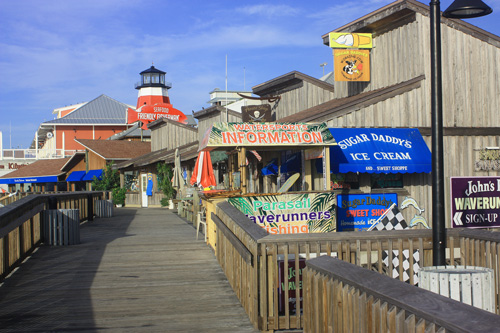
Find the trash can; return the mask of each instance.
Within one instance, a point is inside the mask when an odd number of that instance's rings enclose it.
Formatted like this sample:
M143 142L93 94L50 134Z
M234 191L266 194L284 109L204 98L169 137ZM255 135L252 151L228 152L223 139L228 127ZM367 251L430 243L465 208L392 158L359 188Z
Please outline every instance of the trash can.
M48 245L53 245L57 246L62 245L74 245L80 243L80 226L79 209L59 209L57 210L45 210L43 214L43 231L44 243Z
M111 200L97 200L96 203L96 216L99 217L105 218L109 218L113 216L113 210L114 206Z
M470 305L495 313L495 280L493 270L489 268L472 266L433 266L421 268L419 273L420 277L420 282L419 286L422 288Z

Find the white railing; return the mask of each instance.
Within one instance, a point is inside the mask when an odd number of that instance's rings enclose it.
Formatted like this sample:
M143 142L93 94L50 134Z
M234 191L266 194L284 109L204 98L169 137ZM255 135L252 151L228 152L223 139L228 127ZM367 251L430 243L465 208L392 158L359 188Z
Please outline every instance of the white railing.
M68 157L72 156L78 150L62 150L64 149L50 150L42 149L37 151L36 149L4 149L0 151L0 160L5 160L26 159L30 160L43 159L52 159Z

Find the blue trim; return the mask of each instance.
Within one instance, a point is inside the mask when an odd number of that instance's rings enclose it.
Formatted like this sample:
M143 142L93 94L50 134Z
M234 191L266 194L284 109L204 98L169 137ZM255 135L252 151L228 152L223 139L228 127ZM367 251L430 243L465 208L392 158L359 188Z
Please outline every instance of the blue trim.
M334 137L338 145L330 148L331 169L333 173L345 173L349 172L372 173L430 173L432 169L431 158L431 153L420 133L418 129L400 128L354 128L350 129L342 128L330 128L330 131Z
M0 178L0 184L9 184L28 183L54 183L58 182L58 177L56 176L43 176L41 177L33 177L11 178Z
M97 169L99 170L90 170L84 175L82 180L85 181L93 181L95 177L99 179L102 179L102 175L103 171L102 169Z
M85 171L74 171L69 174L70 175L66 178L66 182L76 182L81 181L85 174Z

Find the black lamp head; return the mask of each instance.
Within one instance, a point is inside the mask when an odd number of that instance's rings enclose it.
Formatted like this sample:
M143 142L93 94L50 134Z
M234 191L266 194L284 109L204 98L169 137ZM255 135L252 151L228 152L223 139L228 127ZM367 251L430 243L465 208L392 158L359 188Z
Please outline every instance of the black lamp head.
M492 13L492 9L487 5L480 0L456 0L443 12L443 16L447 18L458 18L463 19L479 17L487 15Z

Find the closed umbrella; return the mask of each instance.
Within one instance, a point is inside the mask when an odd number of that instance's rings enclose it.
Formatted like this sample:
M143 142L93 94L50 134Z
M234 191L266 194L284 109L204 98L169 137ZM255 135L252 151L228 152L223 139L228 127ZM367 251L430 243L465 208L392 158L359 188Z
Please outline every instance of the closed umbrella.
M210 154L209 152L201 151L198 156L192 176L190 180L190 184L192 185L196 184L200 185L204 188L211 186L216 186L216 183L212 164Z
M176 149L175 153L174 166L172 182L172 187L177 190L178 194L180 194L184 191L185 181L182 175L181 163L181 159L179 149Z

